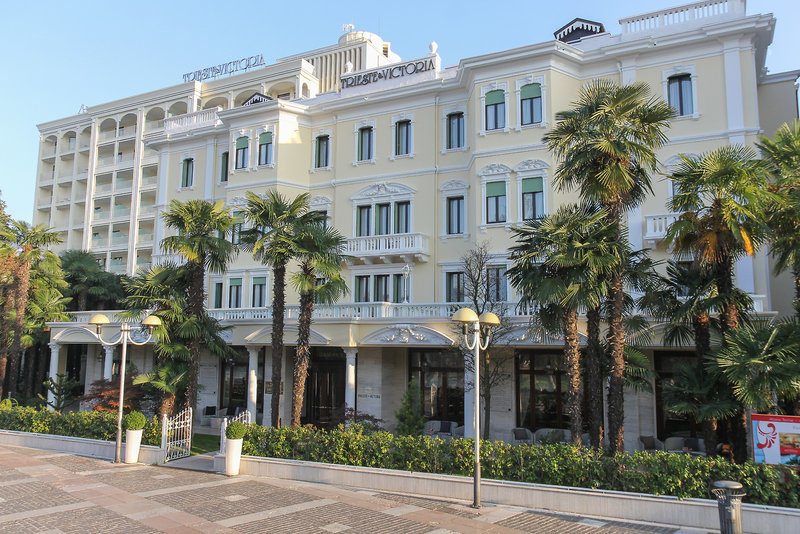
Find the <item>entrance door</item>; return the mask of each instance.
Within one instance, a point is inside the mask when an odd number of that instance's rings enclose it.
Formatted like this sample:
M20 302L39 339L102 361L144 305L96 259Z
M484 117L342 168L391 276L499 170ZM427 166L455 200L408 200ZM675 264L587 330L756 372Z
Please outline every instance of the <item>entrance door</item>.
M309 369L306 384L301 420L301 424L311 424L319 428L328 429L334 428L338 424L344 422L344 414L345 402L344 398L345 382L345 356L341 349L318 348L312 348Z

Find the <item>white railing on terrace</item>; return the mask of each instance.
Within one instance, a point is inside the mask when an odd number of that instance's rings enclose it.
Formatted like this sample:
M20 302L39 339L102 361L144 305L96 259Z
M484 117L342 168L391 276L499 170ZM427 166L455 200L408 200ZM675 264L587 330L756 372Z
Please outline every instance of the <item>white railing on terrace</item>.
M132 180L121 180L116 182L115 189L116 192L126 192L132 190Z
M145 131L150 131L156 129L160 129L164 127L164 120L162 119L160 120L147 120L145 123Z
M405 234L397 234L366 236L348 238L345 254L352 255L374 255L391 254L414 253L428 253L428 236L420 233L407 233Z
M140 218L141 217L147 217L154 216L155 214L155 208L152 206L141 206L139 213Z
M116 160L117 159L113 156L108 156L104 157L98 157L97 162L97 166L99 167L110 166L114 164Z
M674 28L681 25L689 25L697 21L710 22L714 19L724 19L745 15L745 0L708 0L638 15L619 20L623 35L644 32L657 32L669 28Z
M164 122L164 131L168 134L174 134L188 131L203 127L215 126L221 123L217 113L223 109L220 106L212 109L208 109L167 118Z
M126 137L135 136L136 132L136 127L134 126L127 126L125 127L120 127L118 131L118 137Z
M101 131L99 134L100 139L103 140L112 139L116 137L116 130L109 130L105 131Z
M104 183L96 183L95 186L95 194L102 193L111 192L112 190L112 186L111 182L106 182Z
M158 176L146 176L142 178L142 186L153 186L157 185L158 180Z
M111 242L112 246L114 246L127 245L129 241L129 236L127 235L112 235Z
M110 215L109 211L103 210L95 210L93 216L93 220L96 221L103 221L108 219Z
M655 240L664 239L671 224L675 222L679 216L678 214L674 213L667 213L669 214L645 215L646 228L645 235L642 237L647 240Z

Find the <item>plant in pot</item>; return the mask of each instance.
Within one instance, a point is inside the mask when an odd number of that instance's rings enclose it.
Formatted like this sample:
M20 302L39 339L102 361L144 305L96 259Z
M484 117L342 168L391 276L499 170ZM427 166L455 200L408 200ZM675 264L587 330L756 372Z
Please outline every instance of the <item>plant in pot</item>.
M240 466L240 461L243 439L248 427L239 421L233 421L226 427L225 464L225 475L232 476L238 475Z
M138 461L143 429L146 423L146 418L141 412L133 411L124 416L123 421L123 425L126 430L125 443L125 455L124 462L127 464L137 463Z

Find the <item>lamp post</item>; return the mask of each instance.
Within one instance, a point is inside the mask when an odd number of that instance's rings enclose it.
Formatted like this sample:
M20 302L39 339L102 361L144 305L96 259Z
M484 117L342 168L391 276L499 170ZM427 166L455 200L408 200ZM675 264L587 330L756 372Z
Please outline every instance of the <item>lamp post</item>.
M408 280L410 272L410 266L406 263L402 269L402 273L404 281L404 288L403 303L408 303L408 295L409 291Z
M115 463L121 463L121 444L124 397L125 376L127 353L127 346L129 342L136 346L141 346L147 343L151 340L154 328L161 325L161 319L154 315L150 315L143 320L141 325L148 328L148 338L141 342L136 342L131 337L131 328L129 323L123 322L120 326L120 336L118 340L113 342L103 340L101 336L103 326L110 324L109 318L103 314L96 314L90 319L89 324L96 326L96 333L87 328L83 328L99 341L103 346L112 347L121 344L122 348L120 374L120 385L115 454Z
M500 324L499 318L493 312L483 312L479 318L476 312L469 308L461 308L453 314L452 320L462 324L465 343L468 349L474 351L474 415L474 428L475 432L474 443L474 495L473 508L481 508L480 487L480 366L480 352L488 347L491 336L492 329Z

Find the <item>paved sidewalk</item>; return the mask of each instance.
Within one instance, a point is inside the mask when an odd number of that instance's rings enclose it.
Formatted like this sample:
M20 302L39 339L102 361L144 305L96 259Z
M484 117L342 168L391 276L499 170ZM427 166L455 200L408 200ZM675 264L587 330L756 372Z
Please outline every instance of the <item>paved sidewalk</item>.
M465 502L340 488L335 486L252 476L228 477L209 472L140 465L117 465L107 461L35 449L0 445L0 533L77 533L275 533L423 533L476 532L509 533L515 532L595 534L622 533L631 534L687 532L670 527L601 520L489 504L476 511Z

